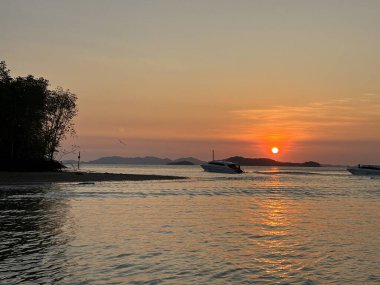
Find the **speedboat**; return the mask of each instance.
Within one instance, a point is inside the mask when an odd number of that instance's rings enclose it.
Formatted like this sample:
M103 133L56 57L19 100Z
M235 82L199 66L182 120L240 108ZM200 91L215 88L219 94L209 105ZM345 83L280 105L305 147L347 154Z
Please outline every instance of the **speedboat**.
M240 165L237 164L232 162L226 161L218 161L212 160L214 161L211 161L206 164L202 164L201 166L205 171L210 172L220 173L237 174L243 173L243 170L241 170Z
M380 165L360 165L353 167L348 167L347 170L348 171L354 175L364 175L369 176L376 175L380 175Z

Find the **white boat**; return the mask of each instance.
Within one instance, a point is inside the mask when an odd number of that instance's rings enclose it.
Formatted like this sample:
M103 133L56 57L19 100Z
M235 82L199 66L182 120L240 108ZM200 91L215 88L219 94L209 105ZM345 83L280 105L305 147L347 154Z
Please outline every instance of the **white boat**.
M360 165L353 167L348 167L347 170L348 171L354 175L364 175L369 176L376 175L380 175L380 165Z
M202 164L201 166L205 171L210 172L220 173L237 174L243 173L243 172L238 164L232 162L224 161L218 161L212 160L214 161L211 161L206 164Z

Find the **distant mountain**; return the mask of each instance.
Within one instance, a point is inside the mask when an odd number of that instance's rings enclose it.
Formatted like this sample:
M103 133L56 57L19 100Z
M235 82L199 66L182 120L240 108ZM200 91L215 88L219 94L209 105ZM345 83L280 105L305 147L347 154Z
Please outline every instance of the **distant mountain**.
M243 166L285 166L306 167L320 167L321 165L317 162L310 161L301 163L287 162L281 162L266 158L247 158L236 156L235 157L231 157L224 160L232 162L239 164Z
M167 165L194 165L194 163L186 160L181 160L183 161L175 161L167 163Z
M176 159L171 162L175 162L173 163L177 162L186 161L193 163L195 165L200 165L206 162L192 157L185 157L187 158L182 158Z
M164 159L159 158L155 157L132 157L134 158L115 156L111 156L113 157L103 157L92 161L88 161L87 163L96 164L130 164L151 165L164 165L172 161L172 160L166 158Z
M156 157L134 157L132 158L128 157L113 156L109 157L104 157L94 160L86 162L86 163L97 164L122 164L155 165L165 165L169 163L176 163L180 162L185 161L189 162L193 164L199 165L203 163L203 161L190 157L173 160L166 158L164 159Z
M112 156L110 157L102 157L95 160L90 161L81 163L100 164L124 164L147 165L200 165L206 162L192 157L180 158L173 160L166 158L163 159L161 158L151 156L143 157L128 157ZM239 164L243 166L287 166L310 167L319 167L322 165L317 162L310 161L301 163L287 162L281 162L266 158L247 158L238 156L234 156L223 160L234 162ZM78 162L74 160L68 160L63 162L66 164L75 164Z

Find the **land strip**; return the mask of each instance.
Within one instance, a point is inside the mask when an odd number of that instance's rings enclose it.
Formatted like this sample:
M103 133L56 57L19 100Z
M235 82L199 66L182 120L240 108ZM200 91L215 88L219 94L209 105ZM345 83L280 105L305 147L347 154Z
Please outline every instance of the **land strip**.
M155 175L129 174L106 173L84 172L68 172L62 171L64 172L0 172L0 185L10 185L31 184L52 183L79 182L77 183L86 182L115 181L135 181L158 180L165 180L186 179L186 177L177 176Z

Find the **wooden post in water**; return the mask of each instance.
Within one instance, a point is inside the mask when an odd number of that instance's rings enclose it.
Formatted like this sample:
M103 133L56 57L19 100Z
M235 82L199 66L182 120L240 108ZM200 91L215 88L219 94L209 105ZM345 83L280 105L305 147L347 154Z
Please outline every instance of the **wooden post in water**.
M216 160L215 159L214 154L214 150L212 150L212 161Z
M80 168L80 161L81 155L80 157L80 152L79 150L78 159L78 171Z

